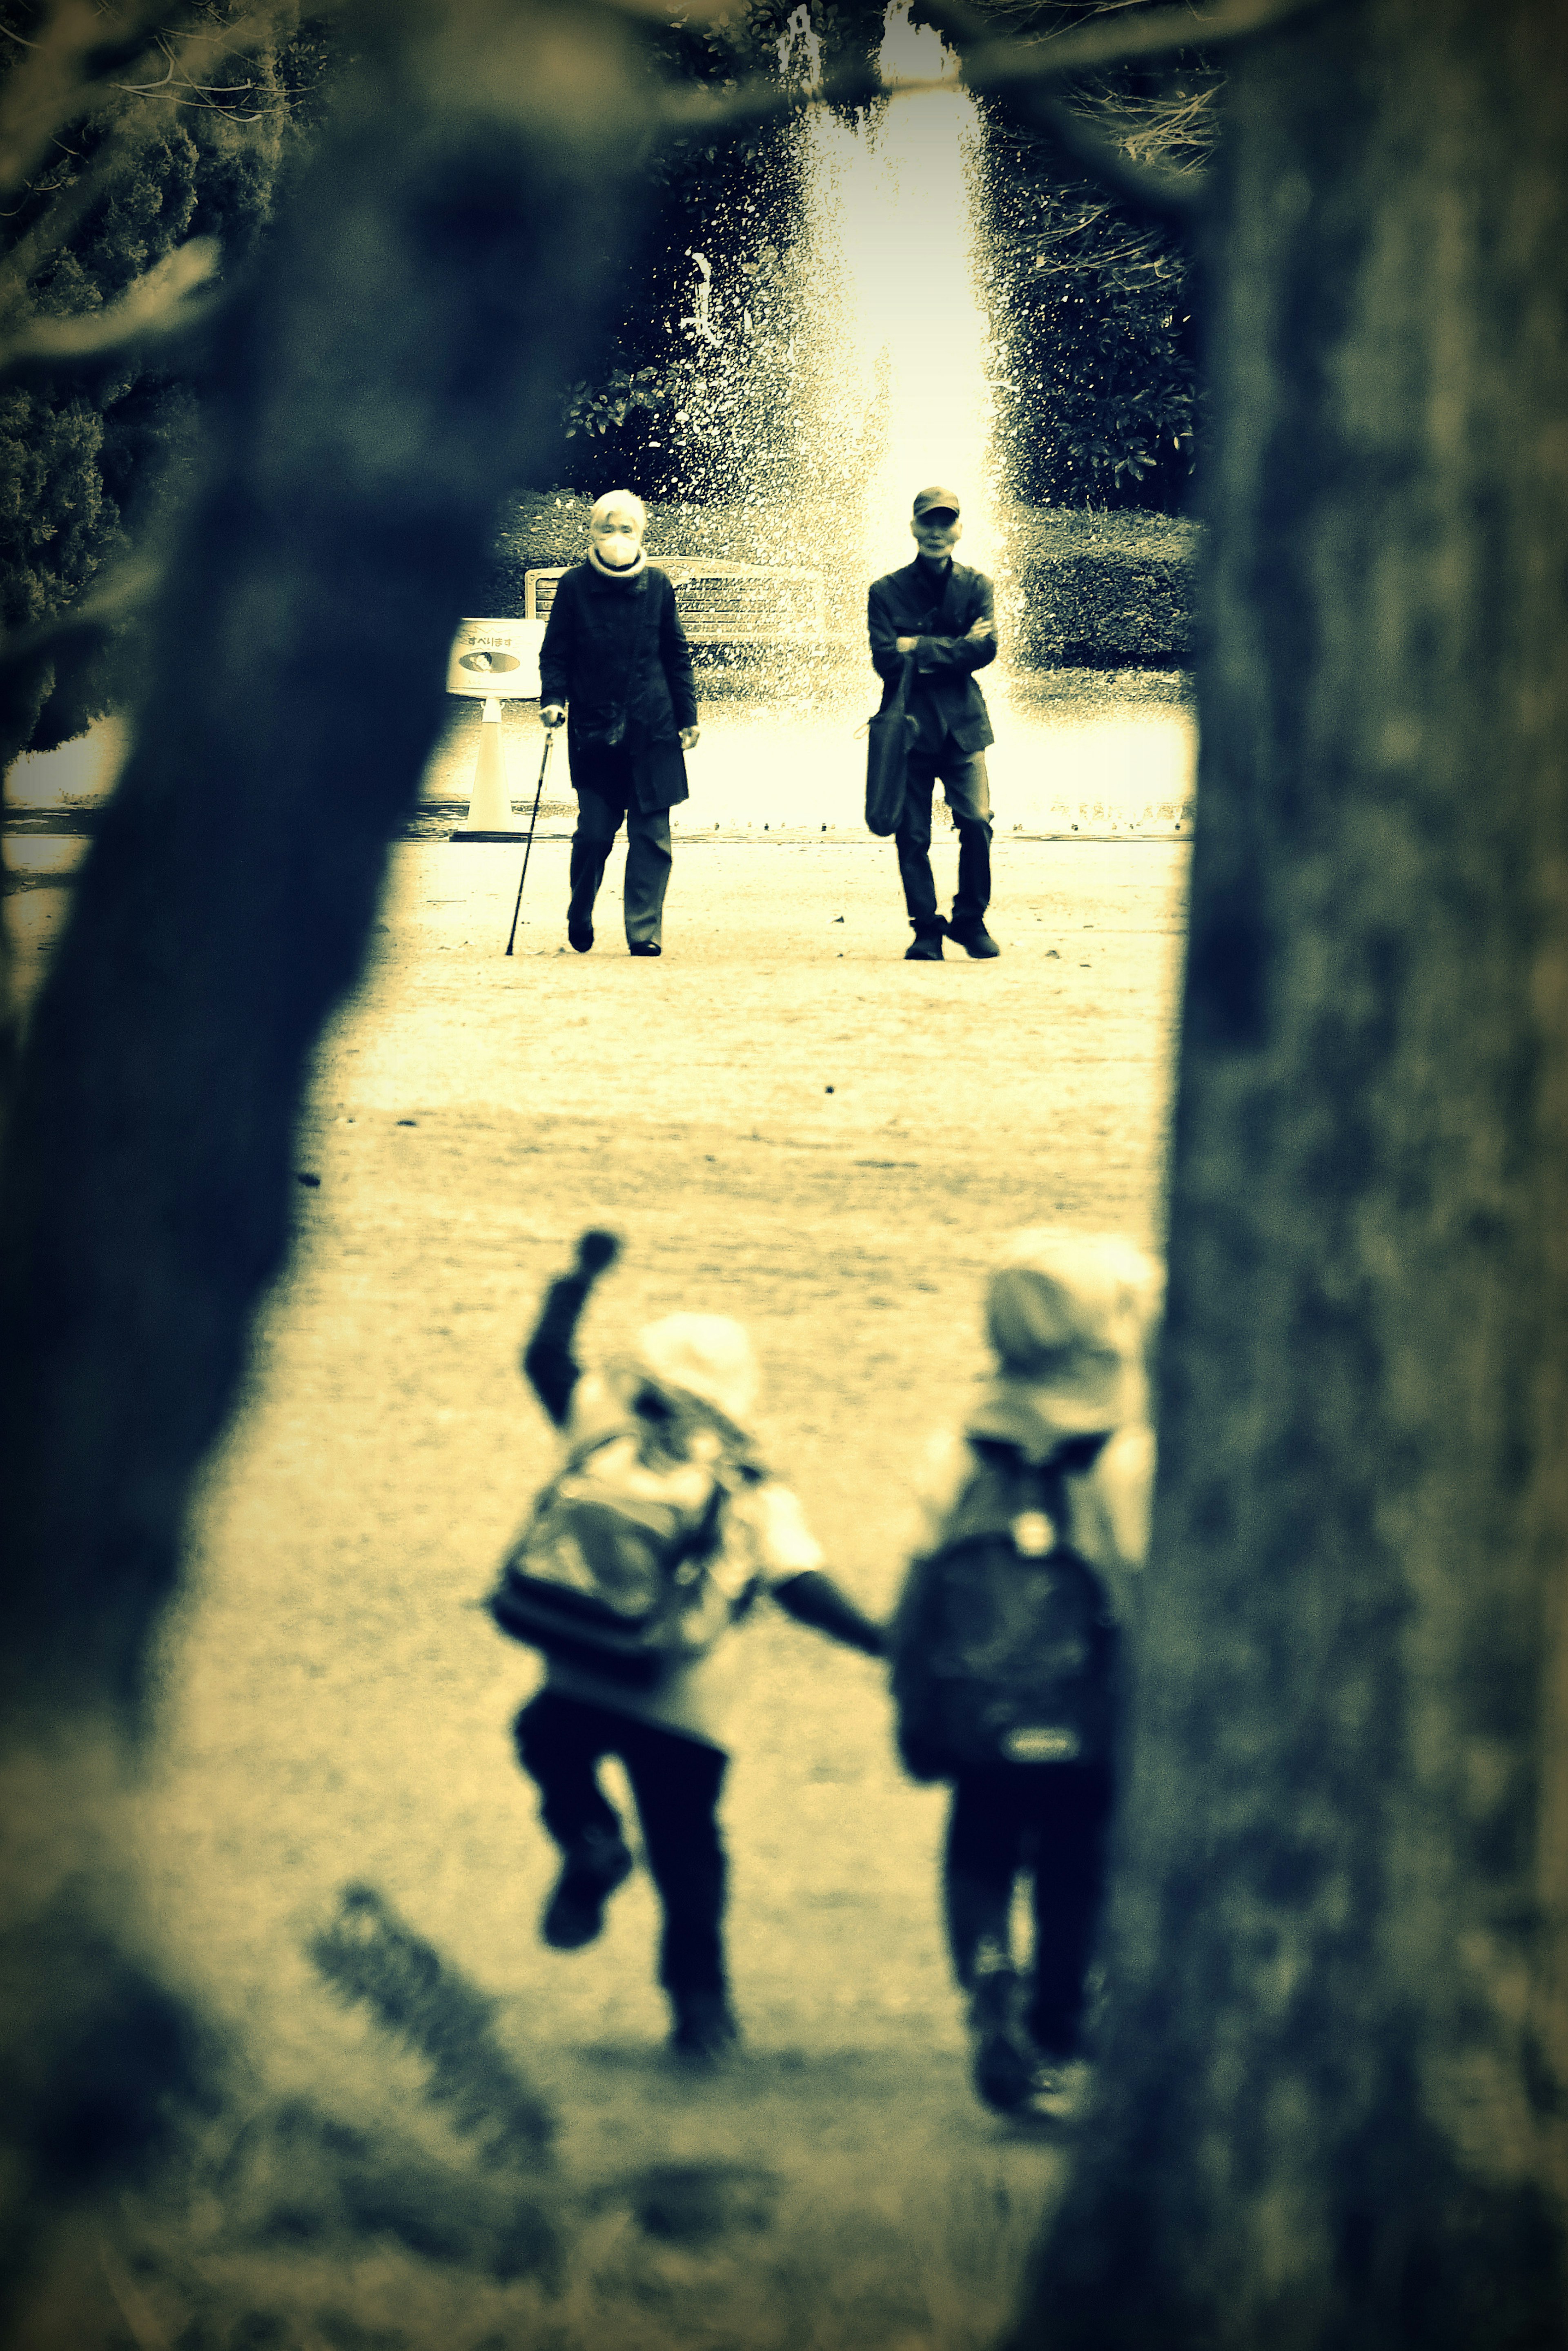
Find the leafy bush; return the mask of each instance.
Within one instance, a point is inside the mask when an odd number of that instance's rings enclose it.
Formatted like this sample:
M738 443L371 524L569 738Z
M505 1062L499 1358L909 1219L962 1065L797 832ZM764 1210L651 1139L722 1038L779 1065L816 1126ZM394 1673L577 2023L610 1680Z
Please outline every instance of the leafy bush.
M1060 268L1012 308L1007 375L997 387L1000 452L1007 478L1016 494L1040 503L1173 509L1181 504L1193 461L1196 393L1183 271L1175 264L1140 282L1119 271L1098 273L1087 266Z
M1010 578L1003 600L1004 622L1012 638L1013 658L1023 667L1173 668L1190 663L1196 648L1195 605L1199 527L1186 520L1135 511L1094 514L1016 507L1008 513Z

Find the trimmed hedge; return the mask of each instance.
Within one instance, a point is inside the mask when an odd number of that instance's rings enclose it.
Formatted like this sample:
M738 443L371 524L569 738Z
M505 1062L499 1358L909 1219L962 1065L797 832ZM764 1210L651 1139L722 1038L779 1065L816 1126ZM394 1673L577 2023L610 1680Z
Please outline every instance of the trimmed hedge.
M1008 513L1009 578L1002 590L1004 610L1015 631L1015 659L1024 667L1175 668L1189 664L1196 651L1194 610L1200 525L1137 510L1091 512L1016 507Z
M1202 528L1194 522L1136 510L1089 512L1013 504L998 517L1004 559L998 564L998 618L1011 659L1021 667L1177 668L1193 659L1196 562ZM792 564L818 561L827 580L828 633L847 646L862 644L865 580L844 542L846 516L839 506L784 514L770 507L725 507L650 503L649 539L656 560L658 550ZM527 569L578 562L585 550L591 498L573 490L521 495L497 538L489 572L477 587L474 611L512 616L523 613Z

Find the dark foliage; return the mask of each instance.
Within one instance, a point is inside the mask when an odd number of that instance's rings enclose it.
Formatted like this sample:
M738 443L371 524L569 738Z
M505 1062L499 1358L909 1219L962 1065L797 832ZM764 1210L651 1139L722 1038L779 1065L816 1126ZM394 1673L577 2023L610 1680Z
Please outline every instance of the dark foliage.
M270 216L280 176L316 113L330 46L324 31L312 26L226 54L199 92L121 90L53 142L52 162L10 201L5 222L7 252L36 236L39 247L23 264L22 308L34 319L78 318L106 309L188 240L211 238L219 249L222 284L240 279ZM117 362L0 386L0 619L8 632L48 621L70 608L133 551L155 543L188 475L195 441L197 351L190 349L152 359L129 351ZM9 695L0 756L55 747L125 701L141 653L134 625L123 621L61 642ZM235 0L206 0L176 19L186 32L246 14ZM55 226L95 178L98 191L60 236ZM21 48L5 44L0 73L15 70Z
M1010 495L1036 504L1178 509L1193 466L1196 377L1189 262L1179 231L1141 220L1013 105L991 100L983 109L982 224L990 253L987 300L1002 327L996 402L1003 482ZM594 369L573 387L566 405L559 478L601 488L616 479L649 496L709 500L735 496L739 446L748 476L810 474L814 453L787 443L798 292L789 286L789 254L802 226L800 134L789 121L760 131L669 139L653 167L659 194L625 274L612 329ZM1126 161L1197 173L1211 145L1218 76L1197 58L1084 79L1069 93L1075 114ZM738 33L685 30L667 36L666 71L716 89L782 64L791 42L785 0L758 0ZM885 11L865 0L818 0L809 13L826 72L875 58ZM1045 32L1102 12L1103 0L1082 5L970 10L977 39L1006 27Z
M794 128L789 122L664 134L650 157L638 237L610 266L609 327L563 405L560 475L601 489L616 483L646 496L715 495L727 479L737 404L758 405L784 357L788 336L778 315L780 259L798 214ZM775 65L790 11L782 0L754 0L744 15L723 26L692 23L663 28L650 46L650 62L666 79L721 93Z
M1193 464L1196 398L1188 270L1174 238L1149 237L1154 250L1129 253L1127 233L1112 202L1085 183L1065 188L1044 180L1024 184L1009 176L1005 200L1016 208L1019 233L993 264L992 293L1007 319L1006 373L997 384L998 434L1006 479L1015 496L1036 504L1147 507L1170 512L1182 505Z
M987 102L985 197L992 311L1004 322L997 396L1000 455L1012 495L1035 503L1176 510L1183 504L1194 460L1197 385L1192 259L1180 226L1147 215L1064 151L1060 139L1021 100ZM1123 167L1155 169L1199 183L1215 139L1220 77L1199 54L1082 78L1061 93L1073 120ZM982 0L981 26L1047 36L1106 12L1106 0L1071 0L1030 7Z

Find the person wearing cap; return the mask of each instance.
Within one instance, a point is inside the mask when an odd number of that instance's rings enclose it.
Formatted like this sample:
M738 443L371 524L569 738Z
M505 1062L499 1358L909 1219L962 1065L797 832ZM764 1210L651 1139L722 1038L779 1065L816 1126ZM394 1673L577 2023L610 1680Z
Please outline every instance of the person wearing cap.
M684 756L700 737L690 653L668 575L648 562L643 544L645 508L634 493L607 492L591 509L587 559L563 574L557 586L540 650L541 717L547 728L567 724L567 750L580 811L570 847L568 940L575 951L585 954L594 946L593 910L608 854L623 820L628 836L622 908L629 952L643 958L661 956L663 906L673 863L668 810L690 797Z
M1071 1544L1097 1575L1114 1621L1124 1627L1135 1619L1139 1572L1146 1551L1155 1446L1148 1414L1147 1358L1163 1283L1156 1261L1124 1238L1040 1227L1017 1234L989 1278L984 1311L995 1364L967 1416L932 1441L918 1482L915 1560L936 1554L986 1459L1062 1468L1071 1502ZM1088 1982L1103 1897L1114 1780L1108 1761L1012 1761L950 1772L952 1797L943 1864L945 1918L954 1973L968 1998L973 2078L979 2096L999 2111L1063 2119L1084 2095L1082 2043ZM1029 1873L1034 1919L1033 1976L1027 1988L1012 1959L1010 1921L1019 1875Z
M904 811L894 835L908 915L915 934L906 960L942 960L945 934L976 958L995 957L1000 950L984 923L990 900L991 809L984 751L995 739L976 672L996 659L997 648L992 583L982 572L954 561L952 551L963 530L958 493L936 484L915 494L911 528L918 550L914 562L873 582L868 597L868 628L873 663L883 683L883 709L892 703L906 664L911 667L906 708L917 724L908 756ZM957 884L950 918L945 923L938 910L929 856L932 795L939 779L959 838Z
M619 1756L633 1790L648 1865L664 1912L658 1977L672 2004L672 2049L684 2059L717 2059L738 2036L729 1997L723 1939L727 1864L716 1816L740 1695L745 1646L732 1632L700 1656L669 1663L652 1687L632 1688L550 1658L542 1689L517 1715L514 1728L520 1764L540 1790L542 1823L562 1853L561 1869L540 1921L546 1943L574 1950L597 1938L607 1901L634 1866L618 1819L597 1778L604 1756ZM729 1317L674 1312L643 1328L630 1356L585 1374L573 1355L574 1332L594 1281L619 1252L615 1236L592 1230L580 1238L575 1269L550 1285L522 1366L570 1453L644 1416L680 1423L693 1457L724 1458L727 1487L713 1573L731 1588L768 1593L791 1616L873 1657L883 1655L884 1635L831 1579L794 1492L766 1468L748 1432L759 1394L758 1367L746 1329Z

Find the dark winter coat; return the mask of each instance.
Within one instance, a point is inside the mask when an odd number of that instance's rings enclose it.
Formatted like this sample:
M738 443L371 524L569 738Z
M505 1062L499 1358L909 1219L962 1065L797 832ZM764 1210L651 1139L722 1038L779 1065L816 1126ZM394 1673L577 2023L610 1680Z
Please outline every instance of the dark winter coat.
M918 748L936 752L949 739L965 754L976 753L995 741L985 700L973 673L993 662L997 653L992 583L982 572L952 561L946 577L918 556L914 562L873 582L868 597L868 628L873 663L883 682L883 709L891 703L905 658L915 664L907 706L919 724ZM920 640L913 657L899 654L894 642L900 634Z
M689 797L678 731L696 723L696 703L690 654L669 577L650 563L630 580L609 579L586 561L566 572L558 584L540 651L541 705L564 704L568 711L568 748L576 784L589 783L595 749L619 745L630 754L636 803L644 812L668 809Z

